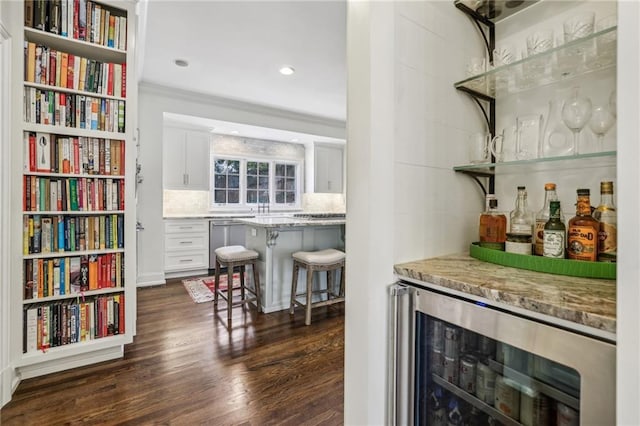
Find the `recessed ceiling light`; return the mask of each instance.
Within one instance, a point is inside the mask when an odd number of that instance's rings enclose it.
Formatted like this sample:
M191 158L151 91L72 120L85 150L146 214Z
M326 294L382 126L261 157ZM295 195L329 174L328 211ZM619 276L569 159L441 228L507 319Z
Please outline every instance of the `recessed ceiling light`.
M215 133L216 129L215 127L212 127L212 129L211 127L209 131L212 133Z
M280 68L279 71L282 75L284 75L288 76L294 74L295 70L293 67L289 66L284 66Z
M231 134L235 134L233 135L240 133L236 130L234 130L230 131Z
M298 142L298 139L297 138L293 138L292 140L291 138L291 142Z
M174 62L176 66L183 67L188 67L189 65L188 61L183 59L175 59Z

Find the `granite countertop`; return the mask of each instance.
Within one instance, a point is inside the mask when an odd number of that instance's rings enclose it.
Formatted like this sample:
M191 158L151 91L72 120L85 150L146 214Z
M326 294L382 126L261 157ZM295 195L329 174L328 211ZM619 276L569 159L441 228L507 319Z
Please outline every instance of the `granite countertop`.
M345 218L337 219L310 219L287 216L275 216L257 216L253 218L238 218L236 222L258 227L271 228L294 227L316 226L345 225Z
M610 280L583 278L542 273L502 266L481 261L471 257L467 254L457 254L394 265L394 270L400 279L407 278L457 291L504 305L511 306L601 331L614 337L616 332L616 280Z

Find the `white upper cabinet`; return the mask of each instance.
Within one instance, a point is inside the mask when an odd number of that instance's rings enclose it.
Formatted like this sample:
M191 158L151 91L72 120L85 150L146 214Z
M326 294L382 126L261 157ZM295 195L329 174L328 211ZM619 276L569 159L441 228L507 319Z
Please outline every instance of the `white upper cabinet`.
M165 127L163 139L163 189L178 190L196 190L209 191L209 157L210 135L206 132L169 127Z
M314 166L315 174L315 181L314 192L319 193L342 193L344 189L343 180L344 165L343 162L344 150L342 146L319 145L315 145L314 151L315 153L315 162Z

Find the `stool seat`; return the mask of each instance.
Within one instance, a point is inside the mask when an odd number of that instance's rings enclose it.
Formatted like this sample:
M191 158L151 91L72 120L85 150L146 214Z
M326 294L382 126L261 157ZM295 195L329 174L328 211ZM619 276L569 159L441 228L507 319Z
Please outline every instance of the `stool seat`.
M292 256L295 260L305 263L313 265L320 265L333 264L340 261L345 259L345 253L341 251L334 249L327 249L323 250L309 252L301 251L293 253Z
M344 287L345 279L344 272L346 256L344 252L334 249L326 249L315 251L299 251L292 254L293 263L291 297L290 302L290 314L294 315L295 305L305 308L305 324L310 326L311 320L311 312L312 308L344 302ZM313 290L313 277L315 272L322 272L326 270L326 289ZM306 283L304 292L298 293L298 275L301 268L306 269ZM340 284L337 292L334 286L334 275L340 270ZM313 294L327 297L319 300L313 301L312 296ZM305 300L299 300L298 296Z
M224 262L236 262L256 259L260 256L256 251L247 249L243 246L239 245L232 246L227 246L221 247L215 250L215 254L217 258Z

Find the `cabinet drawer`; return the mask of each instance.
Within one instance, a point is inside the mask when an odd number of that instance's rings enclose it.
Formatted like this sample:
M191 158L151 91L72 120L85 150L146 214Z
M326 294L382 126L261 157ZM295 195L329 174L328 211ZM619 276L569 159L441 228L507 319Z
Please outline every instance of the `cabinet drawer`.
M207 254L203 252L186 252L182 253L165 253L165 271L179 271L199 269L207 269L209 261Z
M181 251L208 250L208 240L207 235L201 233L195 234L167 234L165 237L165 252Z
M208 225L209 221L200 219L196 220L197 219L188 219L184 220L165 220L165 234L174 233L201 233L208 236Z

